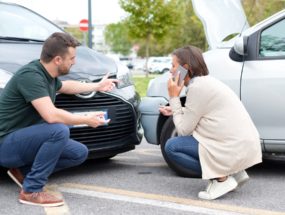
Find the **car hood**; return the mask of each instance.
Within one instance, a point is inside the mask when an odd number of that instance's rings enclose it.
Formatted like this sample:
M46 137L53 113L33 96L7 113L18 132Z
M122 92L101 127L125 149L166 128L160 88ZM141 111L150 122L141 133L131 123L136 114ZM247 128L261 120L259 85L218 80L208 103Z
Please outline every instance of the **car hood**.
M240 0L192 0L193 7L196 14L203 24L206 38L211 49L217 48L219 45L227 36L240 33L249 27L242 5Z
M65 80L71 79L75 80L90 81L95 81L99 79L108 72L111 77L116 74L118 69L116 63L111 59L107 57L102 54L95 51L84 46L79 46L76 50L76 63L72 66L70 71L68 75L62 76L61 75L60 79ZM14 73L22 66L28 63L33 60L38 59L40 55L42 47L42 43L0 43L0 69L2 69Z

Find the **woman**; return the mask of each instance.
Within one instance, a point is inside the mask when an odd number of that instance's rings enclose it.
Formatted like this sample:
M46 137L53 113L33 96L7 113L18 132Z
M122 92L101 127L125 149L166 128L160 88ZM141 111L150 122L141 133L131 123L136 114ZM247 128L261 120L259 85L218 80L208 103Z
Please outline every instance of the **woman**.
M210 179L206 189L198 194L199 198L210 200L215 199L233 190L239 185L243 183L249 179L245 169L262 162L262 155L259 134L247 112L237 96L231 89L221 82L208 75L208 70L204 60L200 49L192 46L187 46L174 51L172 55L172 67L171 72L173 77L168 80L168 91L170 98L169 102L171 106L166 106L160 107L160 112L164 115L168 116L173 115L173 120L179 136L169 139L166 144L165 149L167 156L176 163L202 176L203 179ZM175 73L180 64L182 66L189 71L181 85L178 84L179 74ZM185 107L182 107L179 96L183 86L187 87L187 94Z

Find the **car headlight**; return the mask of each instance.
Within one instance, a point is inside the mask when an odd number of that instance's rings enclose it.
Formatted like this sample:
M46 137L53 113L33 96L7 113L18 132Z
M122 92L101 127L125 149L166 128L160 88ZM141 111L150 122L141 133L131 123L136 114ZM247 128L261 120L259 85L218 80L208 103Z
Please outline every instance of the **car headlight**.
M119 76L118 74L117 76L118 81L119 79L119 83L117 83L117 88L120 88L118 89L123 88L129 86L134 85L134 82L131 74L129 73L125 74Z
M126 66L119 62L117 62L118 69L117 78L119 81L118 85L117 83L117 88L123 88L129 86L134 85L134 83L132 75L130 71L127 67L128 66Z

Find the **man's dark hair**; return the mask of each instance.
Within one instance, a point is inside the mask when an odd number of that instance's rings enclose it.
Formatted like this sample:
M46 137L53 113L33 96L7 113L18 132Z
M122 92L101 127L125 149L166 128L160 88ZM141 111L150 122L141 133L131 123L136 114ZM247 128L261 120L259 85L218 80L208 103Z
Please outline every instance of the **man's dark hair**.
M48 39L44 42L40 58L43 62L48 63L56 56L60 56L64 58L64 55L68 52L68 48L71 47L75 48L76 47L80 45L80 43L73 37L70 34L61 32L56 32L47 38Z
M209 74L208 69L204 60L201 49L193 46L188 45L190 46L183 47L175 50L172 54L172 55L176 56L180 65L183 66L186 64L188 68L188 73L191 78L197 76L205 76Z

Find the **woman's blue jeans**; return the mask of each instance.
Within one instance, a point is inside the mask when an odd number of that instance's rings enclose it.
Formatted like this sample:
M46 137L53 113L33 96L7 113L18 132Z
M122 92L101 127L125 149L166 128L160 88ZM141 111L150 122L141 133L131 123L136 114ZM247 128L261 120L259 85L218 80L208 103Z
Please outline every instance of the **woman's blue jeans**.
M63 124L57 123L53 124L43 123L20 129L7 135L0 144L0 165L7 168L18 168L25 176L23 184L23 188L25 192L38 192L42 191L43 186L47 183L48 177L54 172L70 167L76 166L82 163L86 160L88 154L88 150L86 146L74 140L70 139L70 134L69 127Z
M174 137L169 139L166 143L165 147L165 151L169 159L173 161L184 168L185 168L198 175L202 174L199 157L198 148L198 141L192 136L177 136L179 137Z

